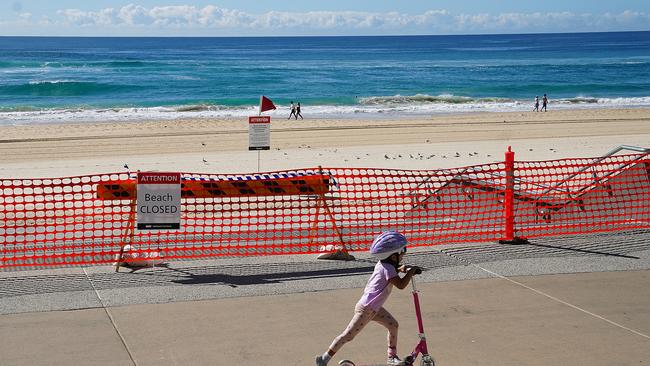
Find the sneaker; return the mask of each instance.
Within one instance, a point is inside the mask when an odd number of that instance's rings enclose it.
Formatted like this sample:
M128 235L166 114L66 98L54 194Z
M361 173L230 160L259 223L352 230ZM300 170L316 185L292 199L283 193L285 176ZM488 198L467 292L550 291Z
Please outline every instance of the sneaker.
M393 356L389 356L387 360L387 365L396 366L404 366L405 364L406 363L397 356L395 355Z
M323 359L322 355L317 355L315 359L315 365L318 366L327 366L327 362L323 360Z

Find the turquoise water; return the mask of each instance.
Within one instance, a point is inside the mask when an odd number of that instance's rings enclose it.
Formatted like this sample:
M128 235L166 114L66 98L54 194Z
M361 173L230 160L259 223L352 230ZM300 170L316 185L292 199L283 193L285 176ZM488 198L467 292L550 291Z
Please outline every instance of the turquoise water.
M313 117L372 117L482 111L521 111L530 109L535 95L549 94L551 108L632 107L650 107L650 32L611 33L445 36L205 38L130 38L0 37L0 123L24 123L78 120L125 120L147 118L213 117L238 117L255 113L260 94L271 98L279 108L270 115L287 116L289 101L301 101L303 115Z

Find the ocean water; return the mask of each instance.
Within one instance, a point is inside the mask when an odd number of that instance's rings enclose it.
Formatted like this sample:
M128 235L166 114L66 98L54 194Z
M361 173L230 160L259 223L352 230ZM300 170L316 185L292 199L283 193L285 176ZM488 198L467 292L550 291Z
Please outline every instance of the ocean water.
M444 36L308 37L206 38L95 38L73 37L0 37L0 122L17 124L46 122L229 117L238 118L256 113L260 95L268 96L279 108L267 114L278 117L288 116L289 101L301 102L304 117L318 118L335 117L370 118L480 111L524 111L531 110L534 96L546 93L550 100L549 109L628 107L650 107L650 32L619 32L611 33Z

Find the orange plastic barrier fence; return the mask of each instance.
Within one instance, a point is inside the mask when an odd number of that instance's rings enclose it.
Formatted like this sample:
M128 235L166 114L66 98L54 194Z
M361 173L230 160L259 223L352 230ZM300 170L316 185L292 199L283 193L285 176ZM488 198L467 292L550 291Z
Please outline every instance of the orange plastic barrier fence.
M515 170L516 179L515 200L515 225L516 235L529 238L535 237L610 231L622 229L645 228L650 227L650 162L647 155L623 155L596 159L597 163L592 159L567 159L543 162L517 162Z
M0 267L112 263L127 243L136 252L158 251L165 259L206 257L320 253L327 244L340 245L349 251L366 250L374 236L385 230L394 229L404 232L412 245L419 246L458 242L493 241L515 237L535 237L650 227L650 161L647 153L599 158L525 162L510 161L444 170L407 170L352 168L305 169L249 175L214 175L182 173L182 214L180 230L135 230L135 176L128 173L41 179L0 179Z

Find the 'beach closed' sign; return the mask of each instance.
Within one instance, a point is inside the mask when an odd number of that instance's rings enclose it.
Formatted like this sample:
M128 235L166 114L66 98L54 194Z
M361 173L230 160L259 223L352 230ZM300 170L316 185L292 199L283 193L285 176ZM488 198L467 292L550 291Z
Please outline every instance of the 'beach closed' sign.
M137 177L137 213L136 217L137 229L142 230L165 229L180 229L181 211L181 173L140 172Z

